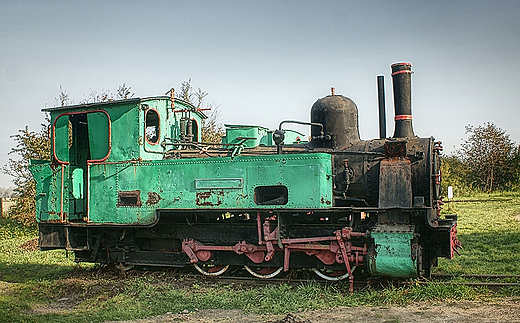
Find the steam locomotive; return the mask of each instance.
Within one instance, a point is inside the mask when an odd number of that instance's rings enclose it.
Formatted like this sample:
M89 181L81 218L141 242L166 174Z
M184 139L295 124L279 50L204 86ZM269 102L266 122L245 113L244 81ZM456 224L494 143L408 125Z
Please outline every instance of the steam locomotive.
M380 94L380 139L360 140L357 107L349 98L333 93L315 102L310 113L310 122L283 120L276 130L246 125L226 125L226 135L219 144L201 142L201 124L206 116L203 111L182 100L175 98L173 89L165 96L114 101L43 109L51 115L52 137L52 161L32 160L30 168L36 182L36 214L39 225L39 246L41 250L62 249L73 251L77 262L116 263L125 266L137 265L183 267L192 266L205 275L220 275L231 267L242 266L255 277L270 278L290 269L309 268L327 280L349 279L352 290L354 272L372 276L415 277L429 274L438 257L451 258L459 245L456 233L456 215L439 216L442 203L440 193L440 143L431 138L419 138L413 133L411 109L411 63L396 63L391 66L393 83L395 114L395 131L393 137L386 138L383 78L378 76ZM289 124L310 125L311 135L307 140L303 134L287 128Z

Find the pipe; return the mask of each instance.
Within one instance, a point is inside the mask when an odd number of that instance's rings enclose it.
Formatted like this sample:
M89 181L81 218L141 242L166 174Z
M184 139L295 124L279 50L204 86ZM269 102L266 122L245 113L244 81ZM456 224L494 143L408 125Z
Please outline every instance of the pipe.
M187 141L194 141L193 138L194 134L193 133L193 121L190 119L188 119L187 122L187 133L186 138L187 136ZM195 141L197 141L196 139Z
M411 63L396 63L390 66L392 70L393 90L394 95L395 123L394 138L408 138L415 137L412 125L411 100L411 74L413 73L411 69Z
M180 120L180 127L181 139L184 140L185 140L187 127L187 118L182 117Z
M379 75L378 77L377 75L378 93L379 116L379 131L380 139L385 139L386 137L386 117L385 98L384 81L384 77L383 75Z

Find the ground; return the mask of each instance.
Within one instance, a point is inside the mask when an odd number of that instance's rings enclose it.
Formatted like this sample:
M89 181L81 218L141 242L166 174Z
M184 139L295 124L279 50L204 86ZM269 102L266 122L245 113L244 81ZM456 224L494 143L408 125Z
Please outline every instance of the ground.
M169 313L150 318L133 321L126 321L122 323L153 323L182 322L191 323L198 322L211 323L215 322L238 323L268 322L273 323L320 323L353 322L416 322L420 323L453 322L469 322L473 323L488 322L520 322L520 299L504 299L496 302L476 302L466 301L440 304L426 303L416 303L401 307L343 307L327 310L312 311L283 315L263 315L245 314L238 310L206 310L191 312L186 311L182 314L175 314Z

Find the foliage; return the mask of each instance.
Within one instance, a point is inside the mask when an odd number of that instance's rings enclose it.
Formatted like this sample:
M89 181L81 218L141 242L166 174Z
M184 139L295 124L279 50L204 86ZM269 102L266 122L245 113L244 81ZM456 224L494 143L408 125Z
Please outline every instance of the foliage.
M510 188L515 178L515 167L514 162L518 149L505 131L494 124L489 122L484 125L474 126L470 125L466 126L466 132L469 136L462 144L460 149L456 154L462 164L467 167L466 180L469 185L483 191L490 192L498 189L503 190Z
M109 90L104 89L99 93L95 90L91 89L89 94L87 97L80 101L80 104L84 104L100 102L107 102L117 100L132 98L135 93L131 92L131 87L127 86L125 82L121 86L119 86L115 94Z
M35 236L37 232L35 227L27 227L22 225L14 219L6 217L0 217L0 240L14 239L17 238L26 239L29 237Z
M11 136L17 144L11 150L9 154L19 155L18 159L10 158L7 164L3 166L2 172L13 177L13 182L15 186L15 205L9 209L8 215L26 225L34 224L35 220L35 208L34 204L35 196L35 183L28 169L28 166L31 159L50 160L50 129L49 124L51 120L47 117L39 132L31 131L27 128L20 130L18 134Z
M441 156L441 172L442 176L441 189L444 195L447 194L447 187L452 186L454 190L454 195L458 196L470 194L473 190L472 187L467 183L468 169L457 156L452 155L448 156Z
M131 92L131 87L126 86L126 83L123 83L122 85L118 87L117 92L116 94L118 99L127 99L134 96L133 95L136 93Z
M79 101L79 104L86 104L100 102L104 102L116 100L127 99L133 97L135 93L131 92L131 87L128 86L124 83L118 87L115 94L109 90L104 89L99 92L95 90L91 89L87 97ZM70 97L66 90L60 85L59 95L55 98L56 106L66 106L73 105L74 101Z
M58 106L66 106L71 104L70 98L68 93L60 85L60 91L58 97L55 98L56 104Z
M196 92L191 84L191 78L187 81L182 82L178 97L179 98L193 105L197 109L203 110L202 112L210 111L207 119L203 119L201 127L201 140L205 143L220 143L225 133L222 125L219 121L220 117L220 107L214 103L207 103L206 98L209 93L198 88Z
M510 164L512 169L512 176L510 180L509 187L512 190L518 191L520 188L520 146L516 146L512 153L512 156L510 160Z

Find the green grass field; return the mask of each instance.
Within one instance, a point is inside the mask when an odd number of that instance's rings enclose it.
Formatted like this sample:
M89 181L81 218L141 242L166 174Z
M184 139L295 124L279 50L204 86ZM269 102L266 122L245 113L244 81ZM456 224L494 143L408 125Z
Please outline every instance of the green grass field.
M171 270L132 271L124 275L116 271L89 265L78 265L62 251L41 252L34 249L34 240L37 234L36 230L23 228L4 218L0 218L0 322L88 322L137 319L170 312L177 313L211 308L230 309L242 309L247 312L279 314L340 306L355 306L398 305L416 301L442 302L448 300L493 300L504 296L520 297L520 288L512 288L496 291L459 285L423 284L410 279L403 284L357 290L350 296L347 283L324 286L314 282L293 286L285 284L277 284L261 287L238 283L221 282L217 279L196 277ZM459 214L458 231L464 250L452 260L441 259L436 272L460 274L511 274L520 275L520 216L520 193L502 193L498 194L473 196L467 199L483 201L453 203L448 210Z

